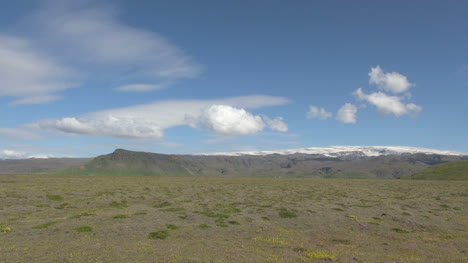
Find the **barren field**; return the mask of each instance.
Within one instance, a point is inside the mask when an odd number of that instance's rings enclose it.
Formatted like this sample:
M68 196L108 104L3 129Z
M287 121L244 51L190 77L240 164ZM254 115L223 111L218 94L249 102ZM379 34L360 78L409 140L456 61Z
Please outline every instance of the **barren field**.
M335 179L207 177L80 176L18 175L1 175L0 180L0 262L304 262L468 262L468 181L357 180Z

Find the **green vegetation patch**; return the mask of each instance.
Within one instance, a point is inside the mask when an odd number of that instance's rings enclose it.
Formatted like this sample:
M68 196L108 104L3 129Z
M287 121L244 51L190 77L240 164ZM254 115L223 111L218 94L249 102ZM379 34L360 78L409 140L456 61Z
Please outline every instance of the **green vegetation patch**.
M228 225L226 223L224 218L217 218L215 221L215 225L219 227L228 227Z
M410 233L411 231L406 229L396 228L392 228L392 231L399 233Z
M46 208L51 206L48 204L37 204L39 205L35 205L35 207L42 208Z
M57 201L61 201L65 199L59 195L46 195L46 197L50 200Z
M91 226L82 226L74 228L75 231L80 232L92 232L93 230Z
M296 218L297 216L297 214L296 213L285 208L281 208L279 212L279 216L282 218Z
M32 227L32 229L42 229L47 228L52 225L54 225L58 223L57 221L50 221L52 222L48 222L43 224L37 225Z
M135 215L146 215L147 213L148 212L140 211L142 212L137 212L133 214Z
M162 208L167 207L172 205L172 203L165 201L160 203L159 203L153 206L155 208Z
M215 209L223 213L228 214L240 213L241 211L241 210L237 208L235 204L216 204L215 207Z
M166 230L160 230L162 231L158 231L149 233L148 238L151 239L158 239L163 240L170 236L170 233Z
M128 206L127 201L125 200L123 200L119 202L115 201L112 201L109 205L114 208L120 208L118 209L127 208Z
M175 230L179 228L178 226L171 224L166 225L167 228L173 230Z
M229 216L229 215L209 210L204 210L206 211L194 211L194 213L198 213L204 215L208 217L217 218L228 218Z
M68 203L61 203L61 204L53 208L61 210L67 208L71 208L70 204Z
M112 217L115 219L123 219L128 218L128 215L124 214L119 214Z
M371 177L365 174L354 172L336 172L338 173L328 174L330 175L325 175L324 178L339 178L356 179L363 179Z

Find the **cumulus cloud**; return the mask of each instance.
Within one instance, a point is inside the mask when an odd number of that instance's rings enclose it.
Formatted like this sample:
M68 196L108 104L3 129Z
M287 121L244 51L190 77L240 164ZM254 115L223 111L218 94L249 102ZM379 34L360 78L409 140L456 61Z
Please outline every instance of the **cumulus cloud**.
M407 77L401 74L396 72L392 72L386 73L378 66L376 67L372 67L369 73L369 83L376 85L380 89L384 91L395 93L395 94L404 92L408 90L413 84L408 81Z
M389 115L392 114L396 116L401 116L406 114L414 116L422 110L422 107L411 103L409 104L403 104L404 97L395 96L391 96L386 94L382 92L376 92L368 94L364 93L361 88L354 92L354 94L358 99L366 101L376 107L378 112L385 115Z
M62 90L70 88L74 86L77 73L57 61L52 57L44 54L35 48L33 42L27 39L23 38L0 35L0 97L5 96L13 97L19 99L10 104L34 104L50 102L60 98L54 94Z
M309 105L309 111L307 114L307 118L312 119L312 118L321 120L325 120L332 117L334 113L328 112L323 108L319 108L311 105L310 107Z
M253 96L235 97L217 100L185 100L163 101L129 107L106 110L91 113L81 116L69 117L58 119L43 120L38 122L38 126L44 129L56 130L68 133L125 138L162 138L165 129L173 127L187 125L193 127L199 127L222 134L236 135L245 134L252 134L260 131L267 126L274 130L286 130L287 126L280 117L266 122L259 116L255 116L244 109L252 109L269 106L283 105L289 103L288 98L258 95Z
M285 132L289 131L288 130L288 125L284 122L284 118L282 117L277 117L273 119L271 119L265 116L263 116L263 118L269 128L274 131Z
M224 135L241 135L254 134L262 130L265 126L265 124L260 116L256 116L244 110L225 105L213 105L204 110L200 118L200 122L203 127L209 130L211 130Z
M356 114L357 112L357 107L354 105L350 103L346 103L341 107L337 113L336 119L341 122L349 124L352 124L357 122Z

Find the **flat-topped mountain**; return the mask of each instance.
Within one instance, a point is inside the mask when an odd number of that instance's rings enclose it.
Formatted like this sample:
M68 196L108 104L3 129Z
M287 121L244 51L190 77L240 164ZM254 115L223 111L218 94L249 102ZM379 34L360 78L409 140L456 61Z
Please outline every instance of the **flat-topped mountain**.
M189 155L172 155L130 151L119 149L110 154L98 156L86 164L64 170L60 173L79 175L156 175L179 176L269 176L347 178L398 178L419 172L433 165L448 162L462 160L468 157L462 153L407 147L375 147L340 147L308 148L297 150L289 150L273 152L224 153Z

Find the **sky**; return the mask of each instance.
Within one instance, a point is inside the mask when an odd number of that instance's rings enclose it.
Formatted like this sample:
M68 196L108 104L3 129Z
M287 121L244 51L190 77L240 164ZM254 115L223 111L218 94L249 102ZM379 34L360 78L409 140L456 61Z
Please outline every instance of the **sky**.
M179 0L161 1L20 0L3 2L0 14L0 159L38 157L90 157L111 152L117 148L141 151L176 154L286 149L342 145L357 146L409 146L468 152L468 1L341 1L215 0L183 1Z

